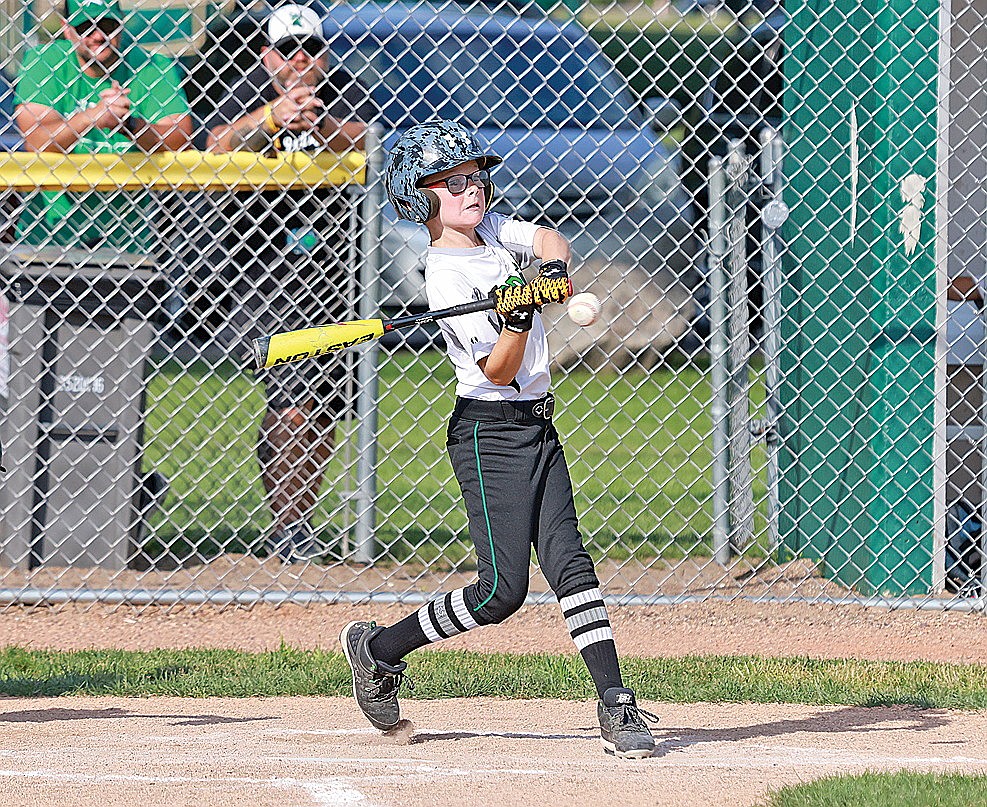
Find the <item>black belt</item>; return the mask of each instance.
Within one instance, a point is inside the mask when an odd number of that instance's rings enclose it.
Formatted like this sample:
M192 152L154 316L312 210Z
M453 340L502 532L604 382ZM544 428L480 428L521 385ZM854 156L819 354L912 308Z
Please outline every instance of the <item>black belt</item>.
M543 398L535 400L491 401L457 397L453 414L458 417L479 422L518 422L541 423L550 421L555 409L555 398L550 392Z

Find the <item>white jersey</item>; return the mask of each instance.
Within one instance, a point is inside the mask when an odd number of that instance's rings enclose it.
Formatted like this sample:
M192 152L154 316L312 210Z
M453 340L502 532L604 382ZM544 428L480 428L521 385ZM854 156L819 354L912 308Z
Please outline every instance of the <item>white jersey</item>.
M427 252L425 275L427 296L430 309L439 309L486 298L494 287L502 285L511 277L523 279L522 270L534 259L533 246L538 226L494 213L487 213L477 228L484 246L459 249L430 247ZM488 379L476 363L491 354L503 326L493 310L440 320L439 325L458 379L456 394L461 397L485 400L532 400L544 397L550 386L549 354L547 340L540 315L535 314L520 368L511 386L498 386Z

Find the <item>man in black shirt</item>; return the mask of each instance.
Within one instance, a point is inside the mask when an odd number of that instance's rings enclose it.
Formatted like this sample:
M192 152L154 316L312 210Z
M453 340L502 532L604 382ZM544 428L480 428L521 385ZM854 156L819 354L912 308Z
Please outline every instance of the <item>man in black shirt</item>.
M238 321L248 337L351 318L353 271L343 263L344 246L355 234L346 232L345 198L335 188L237 193L225 245L236 275L233 285ZM363 147L367 123L376 112L367 89L344 70L330 68L330 57L317 12L303 5L286 5L274 10L267 21L268 44L261 53L261 64L234 85L209 122L209 150L220 153L247 150L274 156L288 152L328 150L339 153ZM291 364L263 371L268 403L262 424L258 452L263 480L273 515L273 527L266 549L286 562L305 562L331 554L327 544L317 539L310 523L324 472L333 447L335 427L347 404L348 375L343 357L321 362Z

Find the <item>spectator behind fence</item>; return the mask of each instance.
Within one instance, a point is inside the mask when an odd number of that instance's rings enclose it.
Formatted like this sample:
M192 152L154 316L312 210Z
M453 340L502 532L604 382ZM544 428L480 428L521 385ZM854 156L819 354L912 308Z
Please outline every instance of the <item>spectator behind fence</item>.
M946 320L947 364L956 366L961 365L982 365L987 347L984 343L984 298L980 283L984 281L975 279L968 274L951 278L947 287Z
M247 337L346 318L352 304L350 287L353 268L344 264L347 233L345 201L335 188L238 194L227 237L237 324ZM304 5L286 5L275 10L267 19L267 46L262 49L261 63L232 87L209 123L209 149L216 152L247 150L271 156L287 152L328 150L340 153L363 147L366 123L376 112L366 88L345 71L332 66L318 13ZM288 562L306 562L322 557L339 557L332 541L318 540L311 519L334 442L335 428L348 403L347 374L342 357L321 362L294 364L263 371L268 404L260 429L258 453L262 478L273 516L273 528L266 542L269 554Z
M177 67L164 56L148 54L134 44L123 48L123 15L116 0L68 0L62 26L63 38L28 51L18 78L15 96L16 120L28 151L72 153L122 153L134 151L180 150L189 147L192 123ZM151 252L155 243L148 209L153 201L147 192L76 193L72 192L44 192L31 198L18 223L17 238L26 243L92 247L107 246L144 253Z

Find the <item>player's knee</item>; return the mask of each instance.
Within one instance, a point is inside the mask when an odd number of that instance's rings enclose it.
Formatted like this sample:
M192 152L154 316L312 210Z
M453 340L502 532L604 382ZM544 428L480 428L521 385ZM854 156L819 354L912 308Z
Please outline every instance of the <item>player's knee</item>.
M282 410L278 413L281 426L288 429L293 432L298 432L310 426L310 414L305 408L296 406Z
M504 585L499 583L494 589L480 600L482 604L477 613L482 619L476 619L481 624L497 624L504 621L519 610L524 604L527 594L526 580L524 585Z

